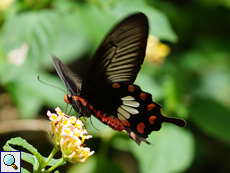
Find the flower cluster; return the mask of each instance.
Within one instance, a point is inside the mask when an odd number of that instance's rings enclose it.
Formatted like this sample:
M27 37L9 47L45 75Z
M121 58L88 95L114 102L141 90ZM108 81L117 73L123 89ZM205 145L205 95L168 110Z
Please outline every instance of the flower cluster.
M89 139L93 136L87 135L87 131L83 128L84 124L78 119L75 117L66 115L59 109L61 108L56 108L55 110L57 114L52 113L48 110L47 115L51 121L52 127L53 132L55 137L54 139L54 143L58 146L60 146L60 148L63 154L63 158L67 161L75 163L79 163L77 162L84 163L87 159L88 157L94 153L94 151L90 151L90 148L84 147L84 143L85 139Z

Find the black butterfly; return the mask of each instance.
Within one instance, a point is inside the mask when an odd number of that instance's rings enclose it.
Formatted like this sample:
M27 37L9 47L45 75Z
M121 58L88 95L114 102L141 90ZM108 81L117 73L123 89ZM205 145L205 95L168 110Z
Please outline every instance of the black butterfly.
M141 68L145 55L149 27L147 17L142 13L138 13L128 17L121 22L109 33L93 57L86 72L83 82L66 66L57 58L53 56L53 62L58 74L71 94L65 95L65 101L73 106L74 109L82 115L80 116L90 117L92 113L97 119L115 130L126 132L139 146L142 140L149 143L146 139L152 131L158 131L161 127L162 122L169 122L181 127L185 126L185 120L163 116L160 111L161 106L152 100L152 95L141 90L139 86L133 84Z

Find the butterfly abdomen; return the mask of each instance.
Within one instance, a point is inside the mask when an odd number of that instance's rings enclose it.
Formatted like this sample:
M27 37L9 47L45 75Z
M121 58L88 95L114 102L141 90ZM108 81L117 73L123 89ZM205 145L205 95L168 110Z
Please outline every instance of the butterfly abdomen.
M72 104L75 110L82 114L83 116L90 117L91 113L92 114L99 120L103 123L109 126L113 129L119 131L121 131L125 129L123 123L118 119L114 117L113 116L106 113L102 113L102 111L100 110L95 110L95 108L84 99L84 98L76 96L72 96L70 97L66 94L64 98L65 102ZM79 111L80 110L82 111ZM89 111L90 110L92 111Z
M91 106L92 113L95 117L103 123L107 125L113 129L119 131L121 131L125 129L123 124L120 120L116 118L111 115L107 115L106 113L102 114L101 115L101 111L97 111L92 107Z

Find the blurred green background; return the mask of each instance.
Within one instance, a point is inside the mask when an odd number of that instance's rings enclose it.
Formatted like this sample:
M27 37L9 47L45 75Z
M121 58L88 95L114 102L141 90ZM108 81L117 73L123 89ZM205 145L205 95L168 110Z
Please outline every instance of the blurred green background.
M162 111L164 115L182 118L186 120L188 125L183 129L169 124L164 124L161 130L150 135L149 140L153 146L143 143L139 146L124 133L115 132L92 117L93 125L101 131L95 130L87 119L87 127L88 133L94 135L93 139L89 139L86 145L97 152L85 163L76 165L69 164L61 168L61 172L106 173L135 173L216 172L226 173L230 171L230 34L230 0L178 0L174 1L164 0L74 0L0 0L0 148L12 137L20 136L24 138L37 148L44 156L48 155L52 148L52 144L47 136L48 126L41 127L35 123L42 119L47 121L46 112L49 108L53 113L55 107L60 107L65 112L66 105L63 100L64 92L58 89L43 84L37 80L38 74L43 81L66 90L54 69L50 55L54 54L58 57L79 75L83 76L91 56L111 28L125 17L135 12L143 12L148 16L150 27L150 34L158 37L162 42L170 47L171 51L169 55L159 63L145 62L141 71L135 83L141 86L143 90L152 94L154 100L160 103L163 107ZM31 171L31 166L23 163L26 168ZM21 121L26 125L20 126Z

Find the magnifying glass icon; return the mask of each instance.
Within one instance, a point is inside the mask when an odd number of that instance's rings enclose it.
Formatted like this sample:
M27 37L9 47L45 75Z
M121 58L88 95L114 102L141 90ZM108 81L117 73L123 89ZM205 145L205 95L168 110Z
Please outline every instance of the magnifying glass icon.
M4 164L8 166L12 166L16 171L18 168L15 164L15 159L13 155L9 154L8 154L4 156L3 160Z

